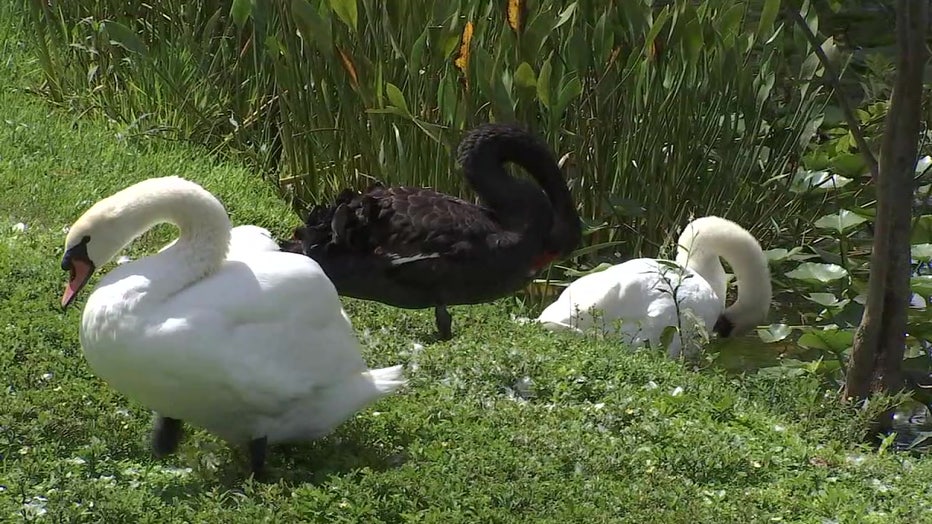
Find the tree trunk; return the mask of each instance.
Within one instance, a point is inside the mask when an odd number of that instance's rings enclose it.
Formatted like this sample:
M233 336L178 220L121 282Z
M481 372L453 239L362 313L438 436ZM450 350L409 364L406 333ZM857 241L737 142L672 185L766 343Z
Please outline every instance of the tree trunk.
M918 154L923 70L927 60L925 37L929 13L929 0L898 0L896 6L897 69L890 109L885 121L885 133L881 149L880 174L877 184L877 206L867 303L861 323L855 335L853 349L846 376L845 399L865 399L873 391L884 390L894 392L903 387L902 363L905 345L908 306L910 297L910 237L912 202L914 189L913 177Z

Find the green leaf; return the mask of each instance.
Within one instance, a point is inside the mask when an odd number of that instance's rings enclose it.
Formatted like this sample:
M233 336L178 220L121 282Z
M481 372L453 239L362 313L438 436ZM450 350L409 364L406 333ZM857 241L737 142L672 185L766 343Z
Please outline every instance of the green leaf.
M305 0L292 0L291 6L297 27L303 39L315 44L319 51L329 54L333 52L332 33L331 26L329 21L325 21L317 11Z
M829 329L818 329L811 328L796 341L801 346L807 348L840 353L846 350L852 346L854 334L852 330L843 330L835 328Z
M550 83L552 70L551 61L549 56L542 66L537 81L537 95L542 104L549 110L551 106L551 87Z
M859 176L868 171L863 155L859 153L841 153L832 158L831 162L832 166L837 173L851 177Z
M917 261L922 262L927 262L932 260L932 244L928 243L923 244L919 244L911 246L911 258Z
M789 250L782 248L776 248L765 251L765 256L770 263L777 262L790 259L802 251L801 247L797 246Z
M829 191L841 188L851 182L851 179L836 174L832 174L827 171L822 170L818 171L799 171L795 174L791 183L791 191L798 193L807 193L815 190L820 191Z
M842 209L837 213L824 216L815 221L814 225L819 228L824 229L831 230L841 234L867 221L867 219L849 210Z
M103 27L106 31L110 43L116 45L134 53L143 54L147 52L146 46L135 32L124 25L114 21L108 20L103 23Z
M764 343L773 343L781 341L787 338L792 333L793 328L785 324L773 324L764 329L757 329L758 336Z
M421 65L424 52L427 48L426 44L429 33L429 27L426 27L412 46L408 62L409 73L413 75L418 75L421 69Z
M573 2L562 11L556 23L553 28L554 30L560 27L570 20L574 13L577 7L577 2Z
M932 275L924 275L920 276L911 277L910 282L910 287L911 291L925 298L932 297Z
M913 225L911 233L910 242L912 244L919 244L932 243L932 215L923 215L913 221Z
M385 89L387 97L392 104L406 115L410 116L410 112L409 110L403 94L400 89L390 82L386 82Z
M831 308L837 308L842 307L848 303L848 299L841 300L832 293L812 293L806 296L807 299L824 307Z
M649 31L645 38L644 47L644 53L647 54L655 39L665 25L670 16L671 12L668 7L664 7L651 26Z
M562 112L568 106L570 102L581 94L582 90L582 86L578 76L575 76L563 85L558 97L558 103L556 109L558 112Z
M766 41L773 32L773 26L779 11L780 5L780 0L765 0L760 16L758 27L756 34L758 41Z
M348 26L351 31L356 32L358 16L357 5L357 0L329 0L331 8L341 21Z
M786 273L786 276L795 279L815 283L825 283L844 278L848 273L843 267L833 264L824 264L818 263L806 262L801 264L794 270Z
M230 16L235 25L242 28L252 12L254 0L233 0L230 10Z
M537 84L537 80L534 72L531 66L526 62L522 62L518 67L514 75L514 81L519 87L528 88L536 88Z

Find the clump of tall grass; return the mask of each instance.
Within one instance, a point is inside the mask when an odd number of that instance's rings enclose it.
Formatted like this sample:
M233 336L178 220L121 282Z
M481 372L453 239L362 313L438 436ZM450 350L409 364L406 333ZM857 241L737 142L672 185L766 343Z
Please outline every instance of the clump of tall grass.
M455 193L465 190L451 155L464 129L487 120L517 120L544 135L558 153L573 152L572 189L590 229L589 244L624 241L626 253L651 252L692 216L714 213L728 216L764 237L787 219L807 220L819 210L801 209L788 187L795 161L815 131L822 102L819 64L803 39L778 18L779 1L764 0L753 13L739 0L629 2L513 0L492 2L476 0L385 2L370 0L211 0L195 4L173 0L130 7L116 0L77 2L30 0L49 95L60 101L98 109L142 132L199 141L219 151L241 152L302 205L324 199L345 186L363 186L373 182L424 185ZM810 25L818 23L804 2Z

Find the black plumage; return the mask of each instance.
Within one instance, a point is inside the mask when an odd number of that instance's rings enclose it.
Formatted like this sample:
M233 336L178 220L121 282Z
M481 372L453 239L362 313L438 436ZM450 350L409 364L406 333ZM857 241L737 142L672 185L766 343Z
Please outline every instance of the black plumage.
M481 198L479 205L426 188L371 186L361 193L345 189L331 206L314 206L292 240L282 243L282 250L302 253L318 261L341 295L381 302L398 307L414 309L434 307L440 338L451 337L451 320L445 306L487 302L522 289L542 266L575 250L581 238L581 224L571 196L555 158L544 140L513 124L485 124L471 130L461 141L456 154L469 184ZM503 167L508 161L519 165L533 177L537 184L510 176Z

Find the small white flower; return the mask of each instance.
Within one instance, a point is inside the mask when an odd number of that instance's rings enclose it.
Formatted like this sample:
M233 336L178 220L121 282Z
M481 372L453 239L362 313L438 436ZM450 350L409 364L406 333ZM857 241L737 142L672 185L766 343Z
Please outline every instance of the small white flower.
M41 496L33 496L29 502L23 504L24 512L32 516L41 516L47 513L45 506L47 499Z
M773 430L777 432L781 432L785 431L785 427L782 425L777 424L773 426Z
M11 229L16 233L22 233L26 231L28 227L25 223L21 222L14 224Z
M678 386L671 391L671 396L677 396L681 395L684 391L684 387Z
M50 380L53 376L53 374L51 373L44 373L41 377L40 376L41 380L46 381Z
M646 389L655 389L659 387L657 383L655 381L651 380L645 386Z
M851 454L846 457L846 462L852 465L858 466L865 462L866 458L862 455L856 454Z

